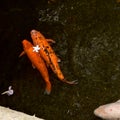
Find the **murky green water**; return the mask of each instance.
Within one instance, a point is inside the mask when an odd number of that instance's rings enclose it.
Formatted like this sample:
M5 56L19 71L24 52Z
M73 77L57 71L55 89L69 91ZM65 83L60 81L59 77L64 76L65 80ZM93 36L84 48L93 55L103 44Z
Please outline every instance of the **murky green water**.
M59 0L51 1L42 1L32 1L26 2L20 1L11 3L11 4L7 1L2 3L0 12L1 16L0 24L0 44L1 56L0 63L1 67L0 72L1 77L0 84L0 91L1 93L7 89L9 85L12 85L15 92L13 96L8 97L8 95L0 96L0 105L9 107L13 109L27 113L32 115L34 114L39 117L44 118L47 120L101 120L93 115L93 111L95 108L102 104L115 101L120 98L120 64L120 3L118 3L114 0L108 1L102 0L90 0L92 1L84 0L69 0L63 1ZM50 95L44 95L45 83L38 71L33 69L30 62L26 56L19 58L18 57L22 50L22 46L21 41L25 38L31 40L29 32L33 29L38 29L48 38L54 39L57 43L52 46L61 60L60 66L64 74L68 80L78 80L78 84L73 86L68 85L59 81L55 75L49 70L50 77L52 85L52 91Z

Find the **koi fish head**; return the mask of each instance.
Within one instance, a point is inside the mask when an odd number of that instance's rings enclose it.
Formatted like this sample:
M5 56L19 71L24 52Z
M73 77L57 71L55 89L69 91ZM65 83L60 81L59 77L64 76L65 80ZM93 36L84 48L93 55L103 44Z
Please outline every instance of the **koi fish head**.
M31 48L33 45L32 45L30 41L29 43L29 41L25 39L25 40L22 41L23 46L24 50Z
M38 31L33 29L33 30L30 31L31 36L37 36L38 35Z
M44 39L44 37L39 31L35 30L31 30L31 32L30 32L32 40L34 41L38 39Z
M120 118L120 103L118 102L114 102L116 103L112 103L104 105L103 105L94 110L94 114L99 117L103 119L111 120L114 119L116 120Z

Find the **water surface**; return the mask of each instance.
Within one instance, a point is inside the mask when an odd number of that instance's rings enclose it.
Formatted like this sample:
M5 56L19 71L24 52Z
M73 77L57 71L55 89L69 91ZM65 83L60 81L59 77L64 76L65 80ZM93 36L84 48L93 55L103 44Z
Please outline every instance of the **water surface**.
M120 89L120 33L120 4L114 0L109 1L85 0L81 1L77 0L68 0L64 1L56 0L45 1L43 0L34 2L34 1L25 2L25 1L11 2L11 5L7 0L1 4L0 35L0 44L1 56L0 63L1 67L0 72L1 77L0 84L0 91L1 93L6 90L8 86L12 85L15 92L13 96L8 97L8 95L0 96L0 105L4 106L33 115L34 114L39 117L44 118L47 120L101 120L93 115L93 110L100 105L115 101L119 99ZM78 84L73 86L68 85L59 81L57 77L49 70L50 77L52 85L52 91L50 95L44 95L45 84L44 81L39 73L36 69L33 69L30 62L26 56L19 58L18 57L22 50L22 46L21 41L26 38L31 41L30 35L29 33L31 29L36 29L41 31L46 38L50 38L55 40L56 44L52 45L56 53L61 59L60 66L64 74L68 80L78 80Z

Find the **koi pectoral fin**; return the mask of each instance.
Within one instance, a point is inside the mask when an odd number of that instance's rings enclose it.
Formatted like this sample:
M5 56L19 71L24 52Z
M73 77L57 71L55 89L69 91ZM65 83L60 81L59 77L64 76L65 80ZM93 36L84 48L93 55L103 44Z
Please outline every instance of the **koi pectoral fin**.
M46 38L47 42L52 43L57 43L53 40L51 39L47 39Z
M61 60L62 59L58 58L57 62L61 62Z
M19 56L20 57L24 55L25 54L25 50L24 52L23 50Z
M33 69L35 69L36 68L34 64L32 64Z

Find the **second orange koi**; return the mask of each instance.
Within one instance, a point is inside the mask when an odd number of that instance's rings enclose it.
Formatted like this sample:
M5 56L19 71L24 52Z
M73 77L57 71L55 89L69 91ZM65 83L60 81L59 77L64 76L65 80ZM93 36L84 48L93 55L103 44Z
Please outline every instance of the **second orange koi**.
M50 94L51 90L51 84L49 80L49 76L48 71L46 67L46 65L43 60L38 53L35 52L33 48L34 46L28 41L26 40L24 40L22 41L24 52L23 51L20 55L20 58L25 52L32 63L32 65L33 65L38 69L46 83L46 87L45 92L46 94Z
M31 33L30 31L31 37L33 41L34 45L38 45L40 46L40 50L39 52L42 58L45 60L46 64L50 66L53 71L61 81L65 82L69 84L77 84L76 80L74 81L67 81L64 77L63 73L61 71L58 63L59 59L55 54L55 53L51 47L48 42L54 42L54 41L50 39L46 39L40 32L36 30L32 30Z

